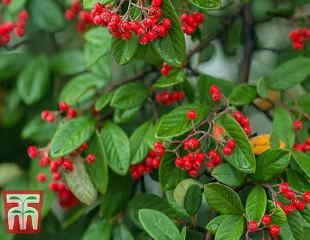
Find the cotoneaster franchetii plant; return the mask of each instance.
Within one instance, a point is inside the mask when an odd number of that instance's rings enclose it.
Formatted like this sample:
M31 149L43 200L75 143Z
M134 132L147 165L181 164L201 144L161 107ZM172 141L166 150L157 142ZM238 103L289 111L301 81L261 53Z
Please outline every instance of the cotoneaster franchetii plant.
M265 239L300 240L307 239L310 227L310 171L309 102L310 53L309 6L302 1L286 1L292 4L284 7L278 1L158 0L86 0L82 1L28 0L22 2L3 0L0 6L0 58L0 79L15 79L4 88L12 91L7 95L3 121L8 127L27 120L21 136L29 141L27 152L32 161L26 182L29 189L43 189L45 193L43 230L56 215L62 226L55 227L55 232L74 232L75 239L97 239L214 240ZM268 69L257 76L253 71L258 67ZM281 37L269 30L279 26ZM270 57L266 52L278 60L269 66ZM258 62L257 51L264 51L263 57ZM44 232L41 237L49 239L48 233ZM277 43L270 35L275 34ZM17 172L22 179L24 173ZM254 117L259 114L265 119Z

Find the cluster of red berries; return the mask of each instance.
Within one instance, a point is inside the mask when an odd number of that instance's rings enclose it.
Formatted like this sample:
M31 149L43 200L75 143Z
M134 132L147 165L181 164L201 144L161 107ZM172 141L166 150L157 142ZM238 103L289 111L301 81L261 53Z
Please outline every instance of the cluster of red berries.
M183 100L185 96L185 95L184 91L161 91L163 92L159 92L156 96L156 102L165 105L171 105L177 102L179 102Z
M212 84L209 90L210 95L211 94L213 101L218 102L220 102L222 98L222 94L219 88L217 87L219 86L213 85Z
M233 113L233 116L238 123L240 124L247 135L251 135L252 130L251 128L249 119L245 115L238 111Z
M68 188L62 180L62 172L70 172L74 170L74 163L72 159L79 155L83 152L88 149L88 144L84 143L77 149L68 155L68 156L57 159L51 159L48 155L48 148L39 149L34 146L29 146L27 150L29 157L34 159L36 158L40 158L38 163L41 168L49 167L49 169L51 176L51 180L49 183L49 189L54 192L58 193L58 198L60 205L65 208L69 208L76 204L78 201L72 194ZM86 160L88 164L92 164L95 161L96 157L94 154L91 153L86 156L85 160ZM37 180L42 183L46 182L48 177L46 174L41 172L37 176Z
M303 142L305 143L297 143L294 145L294 149L297 151L302 152L306 152L310 151L310 137L309 137Z
M208 153L207 155L210 160L209 162L208 160L207 167L211 170L212 170L217 166L222 163L222 159L220 155L215 149L211 149Z
M187 171L188 175L192 177L198 177L200 169L203 167L203 163L205 160L205 153L198 151L196 152L190 152L185 155L185 156L176 158L175 163L176 166L184 171ZM194 139L187 139L188 143L184 142L184 149L190 146L190 150L194 150L193 146L194 147L198 148L199 144L199 140L198 143L198 147L196 144Z
M295 131L299 131L303 129L303 124L301 120L296 120L295 122L294 120L293 127Z
M232 139L231 139L227 141L222 150L224 155L229 156L231 155L236 146L236 141Z
M76 109L71 107L65 102L60 102L58 106L59 110L60 111L49 111L45 110L41 112L41 116L42 120L43 120L50 123L54 122L56 120L57 116L63 113L66 115L66 118L71 119L75 118L77 115L77 111Z
M310 38L310 28L300 28L302 29L297 29L291 32L289 36L289 37L292 42L293 48L297 50L300 50L304 48L305 42L309 40Z
M290 201L288 205L287 203L286 205L282 202L278 201L277 203L283 210L286 214L288 214L294 211L304 211L306 206L306 204L310 204L310 192L305 192L302 194L297 193L292 189L290 188L288 183L284 182L279 185L279 193L285 198Z
M71 5L69 9L66 10L65 15L65 16L68 21L75 20L73 19L77 18L76 28L78 32L85 32L89 27L93 25L93 23L90 12L86 10L83 10L82 11L80 2L77 0L73 0Z
M146 8L147 14L143 20L139 21L135 20L131 21L120 15L112 8L110 4L105 5L105 6L98 2L94 7L91 12L91 16L94 24L102 26L107 27L113 37L117 38L121 38L127 40L131 39L133 33L139 37L139 43L144 45L149 43L159 38L162 38L166 36L171 27L172 23L169 18L165 18L161 19L162 15L161 4L162 6L162 0L152 0L151 6L147 7L143 6L143 12Z
M130 168L131 175L134 180L137 180L141 178L144 174L148 174L152 172L154 170L159 168L161 160L165 152L165 148L162 143L158 142L157 142L153 144L153 148L148 154L142 163L131 165Z
M160 72L163 76L167 76L169 75L172 68L172 67L165 62L163 62L163 64L160 70Z
M19 37L23 37L25 33L25 27L27 23L29 16L28 12L26 10L22 10L18 15L17 19L15 23L11 22L6 22L0 23L0 47L3 46L7 45L10 41L12 32L15 30L15 35ZM10 3L10 1L6 1L4 0L1 2L5 5L11 4Z
M278 226L273 224L271 224L271 215L265 214L262 219L262 223L264 226L269 228L269 234L273 237L278 236L280 234L281 230L282 229ZM249 221L247 224L247 228L248 232L253 233L253 232L257 232L259 230L258 227L259 227L257 221Z
M181 15L181 26L184 33L188 35L192 35L197 29L202 22L203 22L205 17L204 16L203 14L199 12L194 12L196 13L188 14L185 13Z

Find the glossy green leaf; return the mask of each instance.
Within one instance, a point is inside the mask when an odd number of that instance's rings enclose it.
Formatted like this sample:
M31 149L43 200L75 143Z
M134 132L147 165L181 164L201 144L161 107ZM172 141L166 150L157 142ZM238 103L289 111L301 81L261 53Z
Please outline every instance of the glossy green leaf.
M219 0L190 0L192 4L193 4L198 7L204 9L217 9L221 7L221 1Z
M293 122L289 112L284 109L280 107L277 107L274 112L273 121L273 125L271 138L271 142L274 147L275 145L275 147L279 145L280 141L284 142L287 148L289 148L293 146L295 139L295 135L293 127Z
M207 117L207 114L209 110L208 107L201 105L184 105L174 109L174 110L169 113L162 116L157 126L156 136L159 138L169 138L179 136L187 132L192 129L192 121L187 118L187 114L189 110L193 110L197 112L197 117L194 121L195 125L196 124L200 123L203 119Z
M254 175L253 176L254 179L262 181L267 181L277 176L282 172L283 172L288 165L290 160L290 154L288 151L281 149L270 149L261 154L262 155L257 156L256 167L256 171Z
M223 163L214 168L211 174L216 180L225 184L232 187L237 187L244 183L245 175L241 173L237 170L226 163Z
M111 101L113 96L113 92L108 93L104 94L101 97L100 96L96 102L95 107L96 111L99 111L106 107Z
M168 76L164 76L160 77L154 85L154 87L159 88L165 88L174 86L179 84L183 82L186 76L184 71L173 71L175 72L171 72Z
M164 214L158 211L149 209L141 209L139 212L139 219L145 231L155 240L177 240L181 238L180 234L178 229L170 219Z
M92 74L86 73L73 78L65 85L60 94L59 101L63 101L70 105L75 105L82 100L83 100L83 97L95 92L96 88L102 87L105 83L103 80Z
M299 106L302 110L304 112L308 114L310 114L310 94L308 93L309 94L305 94L299 97L298 96L297 102Z
M131 83L124 85L119 88L114 92L113 97L111 101L111 106L116 108L123 109L127 109L141 106L142 104L146 99L148 94L148 90L147 89L143 84L137 83Z
M212 233L213 234L215 234L220 225L225 221L225 219L229 217L231 215L219 215L214 218L208 223L206 227L208 231Z
M116 240L135 240L133 236L129 230L126 225L122 224L118 225L113 229L113 238L111 239Z
M112 42L112 54L114 57L117 63L122 64L126 64L132 59L135 54L138 47L138 42L136 37L133 37L129 40L125 40L114 38Z
M111 122L104 123L104 125L100 133L100 135L103 145L108 163L112 170L121 175L125 175L128 170L130 162L130 153L129 140L125 132L118 126Z
M176 210L172 208L166 200L156 195L152 194L139 194L132 198L128 205L127 212L128 210L128 215L133 222L138 225L139 225L138 213L140 209L151 209L159 211L165 214L169 217L179 219L181 216Z
M212 208L219 212L223 214L233 214L240 215L243 213L244 209L239 196L234 190L224 185L217 183L212 183L205 185L205 189L204 191L207 202Z
M110 239L112 235L112 226L108 221L103 219L104 220L99 220L95 221L88 227L86 231L83 235L82 240L86 240L101 239Z
M172 4L171 0L163 0L163 4L162 4L161 8L163 12L163 16L168 18L172 20L172 25L167 35L163 38L157 39L154 44L155 47L160 56L169 64L173 66L180 66L185 59L186 53L185 44L185 40L184 35L181 29L179 18Z
M289 185L292 189L297 190L301 192L303 192L310 191L310 183L308 179L307 178L296 171L292 170L293 169L288 169L287 174L287 180L289 184Z
M179 182L177 186L175 188L173 192L173 196L175 200L178 205L184 207L184 203L186 196L187 192L192 185L196 185L200 187L201 189L200 183L194 179L188 178L189 179L185 179Z
M30 16L32 16L32 20L35 25L44 30L46 30L52 32L59 30L64 27L65 23L64 16L62 9L60 7L55 1L51 0L33 0L29 1L29 6Z
M241 239L241 238L244 233L245 227L244 228L245 222L243 216L239 216L229 215L223 221L218 228L215 235L215 240L228 240L226 239L233 240L237 240Z
M293 154L293 158L298 165L302 170L309 179L310 177L310 156L308 154L300 152L294 151Z
M245 105L250 103L255 99L257 95L256 88L252 86L246 85L248 84L241 84L233 89L233 90L229 97L229 102L233 105L237 105L237 106L241 105Z
M70 120L59 126L55 134L52 139L50 153L53 158L64 156L70 153L79 147L84 143L91 137L95 130L95 121L87 117L79 117L72 120Z
M187 177L187 172L183 171L175 166L174 158L175 158L173 155L165 154L163 160L162 158L159 170L159 180L162 190L170 190L175 188L179 182Z
M130 138L130 142L131 160L131 164L136 164L142 162L152 147L152 145L155 140L155 132L154 125L150 122L146 122L139 127L135 130Z
M105 194L107 190L108 184L109 179L107 160L105 155L104 148L102 141L98 132L96 132L90 141L88 150L86 151L90 154L95 154L96 158L94 162L91 164L87 164L87 169L91 179L94 184L98 190L101 194Z
M303 82L310 74L309 63L310 65L310 58L302 57L298 57L296 58L290 59L290 60L282 64L275 69L271 75L268 81L268 86L273 89L278 90L285 90L292 87L297 84Z
M273 211L273 212L271 220L273 224L280 226L284 225L287 221L287 217L285 213L282 209L281 207L276 207Z
M141 108L139 107L133 107L135 108L123 109L116 109L114 112L113 121L118 124L122 124L127 123L133 121L140 111Z
M200 186L195 184L193 185L191 185L186 192L184 200L184 207L188 214L191 216L195 215L198 211L201 205L202 201L202 190Z
M51 64L52 70L58 74L63 75L70 75L79 73L85 71L86 65L83 53L79 50L66 50L55 54L52 58L52 62Z
M21 97L25 103L29 105L34 103L40 100L44 96L47 91L49 80L49 69L47 56L43 55L38 57L37 57L32 60L28 63L20 74L18 78L17 85L18 91Z
M249 194L246 201L246 216L248 221L254 221L254 220L260 223L261 219L265 213L266 209L267 201L267 197L266 192L264 188L258 185L253 188L252 189Z
M97 198L97 192L87 172L83 162L83 159L79 158L76 158L74 162L74 170L71 172L65 172L65 178L67 186L77 199L78 199L83 203L87 205L91 205Z
M219 118L218 122L225 130L229 137L236 140L236 146L233 152L230 156L226 156L226 160L234 167L240 171L246 173L254 173L256 168L256 163L254 155L252 149L252 147L247 136L239 124L230 115L226 114Z

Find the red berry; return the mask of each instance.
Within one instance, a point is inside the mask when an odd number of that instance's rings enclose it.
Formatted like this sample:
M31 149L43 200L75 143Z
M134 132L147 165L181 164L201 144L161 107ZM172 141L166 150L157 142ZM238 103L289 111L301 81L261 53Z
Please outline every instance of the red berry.
M49 187L50 190L56 192L54 191L58 191L58 186L57 182L50 182Z
M53 172L53 173L58 171L59 163L58 161L52 161L50 165L50 171Z
M230 147L226 146L223 148L223 154L227 156L230 156L232 153L232 149Z
M59 106L58 106L60 111L64 112L68 111L69 107L69 105L65 102L59 102Z
M303 195L303 198L306 203L310 204L310 191L307 191L309 192L305 192Z
M247 224L247 228L249 232L256 232L258 229L258 225L257 221L249 221Z
M299 131L303 129L303 125L302 121L298 120L297 120L293 123L293 127L295 131Z
M2 3L5 5L9 5L11 2L11 0L2 0Z
M280 193L283 193L288 191L289 189L289 184L286 182L284 182L279 185L279 189Z
M71 119L76 117L77 116L77 112L76 109L72 108L69 108L67 111L67 118Z
M301 200L300 200L296 198L297 199L295 199L292 201L297 210L302 211L304 211L305 207L304 201L303 203Z
M29 146L27 150L28 156L31 158L37 158L39 154L39 151L37 147L33 146Z
M236 141L232 139L231 139L227 141L226 146L232 149L234 149L236 145Z
M271 225L269 231L270 235L272 236L276 236L280 234L280 227L276 225Z
M39 173L37 176L38 181L42 183L46 181L46 174L44 173Z
M197 114L195 110L189 110L187 113L187 118L190 120L195 120L197 118Z
M57 181L61 179L61 174L58 172L54 172L53 175L53 180Z
M64 169L70 172L74 170L74 166L72 161L71 160L67 160L67 159L63 161L62 165Z
M19 37L23 37L25 33L25 29L20 27L17 27L15 30L16 35Z
M271 215L265 214L262 218L262 223L265 225L269 225L271 222Z
M156 7L160 7L162 3L162 0L152 0L152 6Z
M96 155L94 154L89 154L86 156L86 160L88 164L92 164L96 159Z

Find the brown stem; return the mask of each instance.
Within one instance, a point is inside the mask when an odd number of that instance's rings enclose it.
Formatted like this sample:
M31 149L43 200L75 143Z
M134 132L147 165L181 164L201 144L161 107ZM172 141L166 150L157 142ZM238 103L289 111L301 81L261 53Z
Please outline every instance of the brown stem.
M253 25L253 17L252 15L250 3L245 3L243 7L243 14L244 22L243 20L244 38L245 42L244 46L244 50L243 59L240 66L240 73L239 82L243 83L247 83L249 79L252 57L254 48Z

